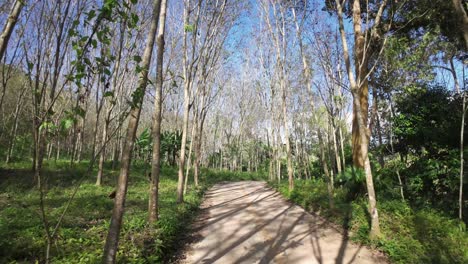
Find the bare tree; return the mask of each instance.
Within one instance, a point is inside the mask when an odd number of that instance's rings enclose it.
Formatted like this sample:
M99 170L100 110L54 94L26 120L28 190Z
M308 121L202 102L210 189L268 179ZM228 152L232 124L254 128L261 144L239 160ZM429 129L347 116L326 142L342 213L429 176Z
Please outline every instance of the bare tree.
M276 73L279 83L283 124L287 158L287 164L289 187L289 191L292 191L294 187L293 169L292 158L292 153L290 139L288 108L288 80L287 71L288 37L288 28L286 14L288 8L287 4L280 1L268 1L267 3L261 2L264 14L264 18L268 28L269 33L273 41L276 53L276 62L277 66ZM270 9L273 14L274 21L270 18Z
M163 77L163 60L165 40L164 39L166 19L167 0L161 0L161 10L159 18L159 27L157 39L157 43L158 49L156 67L156 78L155 89L156 91L152 131L153 145L152 163L151 172L151 180L149 206L149 222L155 222L158 218L158 194L160 170L161 154L160 156L161 144L161 119L162 109L161 105L162 101Z
M197 64L194 58L196 45L199 20L201 9L202 0L199 0L196 9L196 15L194 24L190 24L191 9L192 9L190 0L184 0L184 42L183 47L184 53L183 57L184 89L184 105L182 133L182 139L180 151L178 175L177 198L178 203L183 203L183 190L185 179L184 171L185 163L186 147L188 128L190 104L190 96L193 79L193 71ZM191 61L189 61L188 33L192 31Z

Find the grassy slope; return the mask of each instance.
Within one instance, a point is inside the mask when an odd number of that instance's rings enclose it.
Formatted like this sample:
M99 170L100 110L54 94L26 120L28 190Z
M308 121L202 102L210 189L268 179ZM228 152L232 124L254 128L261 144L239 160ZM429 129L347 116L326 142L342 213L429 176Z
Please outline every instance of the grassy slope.
M348 233L351 239L358 242L376 247L385 252L394 263L448 263L468 263L468 234L465 229L464 225L455 220L449 218L440 213L430 209L420 210L413 209L399 200L385 200L379 196L378 203L380 222L383 236L380 240L372 242L368 240L369 224L369 217L367 211L367 200L362 198L351 202L346 202L344 189L335 189L335 210L330 210L328 203L327 186L321 181L308 181L296 180L295 190L289 194L287 182L282 182L279 186L276 182L270 184L276 188L286 197L295 203L307 209L318 213L343 227L344 232Z
M148 181L145 175L144 165L135 165L131 172L123 228L121 236L118 258L120 263L156 263L165 261L173 255L194 216L201 201L204 191L214 183L225 180L253 179L251 175L244 173L229 173L204 171L200 188L190 190L186 196L186 204L176 205L177 171L172 168L163 168L160 186L160 219L156 228L147 225ZM45 235L39 212L39 194L32 184L32 175L28 170L29 164L23 163L0 167L0 263L43 260L45 244ZM118 171L112 171L108 167L104 176L104 184L101 188L94 185L95 173L86 176L64 219L57 241L52 250L53 263L99 263L114 201L107 196L114 190ZM53 226L56 222L79 179L86 172L86 161L70 170L68 161L61 161L56 164L52 161L44 167L48 168L44 173L48 178L48 190L46 204L48 219Z

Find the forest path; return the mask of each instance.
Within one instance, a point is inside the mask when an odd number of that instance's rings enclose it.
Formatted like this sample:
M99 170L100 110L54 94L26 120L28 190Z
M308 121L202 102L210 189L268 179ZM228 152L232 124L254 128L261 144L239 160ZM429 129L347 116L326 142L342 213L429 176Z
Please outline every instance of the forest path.
M186 258L182 263L221 263L225 264L244 263L325 263L386 263L385 258L378 252L374 252L367 248L352 243L322 218L308 213L300 207L287 202L279 193L268 187L266 183L255 181L245 181L217 184L206 193L205 200L202 205L202 211L195 223L194 230L194 241L186 254Z

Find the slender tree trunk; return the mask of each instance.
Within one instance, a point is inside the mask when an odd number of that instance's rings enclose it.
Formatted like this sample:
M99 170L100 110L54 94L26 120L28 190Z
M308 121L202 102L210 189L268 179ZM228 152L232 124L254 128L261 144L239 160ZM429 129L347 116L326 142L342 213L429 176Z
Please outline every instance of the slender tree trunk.
M100 119L100 112L101 108L99 107L97 107L96 116L96 122L93 133L93 140L91 150L91 157L94 157L95 155L98 138L98 134ZM96 103L98 103L97 101Z
M183 122L182 139L180 152L179 163L178 179L177 194L177 203L182 203L184 200L183 185L185 180L184 173L185 162L186 150L187 132L188 128L189 110L189 83L186 83L184 90L184 115Z
M88 109L87 105L85 108L85 113L82 120L81 124L80 135L80 140L78 148L78 154L77 159L78 163L80 163L82 159L82 154L85 143L85 138L84 140L85 135L86 123L86 113ZM92 158L94 157L93 155Z
M151 170L151 181L149 205L149 222L154 223L158 218L158 201L159 181L160 173L161 151L161 137L160 137L162 114L162 100L163 78L163 60L165 40L164 41L166 17L167 0L161 0L161 10L159 19L159 28L157 42L158 49L156 71L156 86L155 84L156 91L155 106L152 131L153 143L152 165Z
M456 93L460 93L460 87L454 63L454 60L455 56L453 55L450 59L449 61L450 65L450 71L452 75L454 83L454 88ZM468 50L468 47L467 48Z
M223 160L224 156L223 155L224 153L221 147L220 152L220 158L219 169L222 170L224 169L223 164Z
M107 138L108 128L109 124L107 120L104 126L102 136L102 140L100 156L99 160L97 177L96 182L96 186L100 186L102 183L102 179L104 166L106 151Z
M372 114L372 118L369 125L369 132L374 131L374 127L377 133L377 137L380 148L381 147L383 146L383 140L381 130L379 113L378 106L379 98L377 93L377 89L373 86L373 99ZM378 154L378 159L379 163L382 168L385 166L384 155L383 151L381 148L380 150Z
M47 148L47 160L50 160L51 155L53 147L53 145L50 141L47 145L46 150Z
M207 112L202 112L201 114L201 118L199 126L199 130L195 147L195 153L194 180L195 186L198 186L199 182L200 165L202 153L202 139L204 124Z
M289 192L291 192L294 188L293 166L292 163L292 154L290 142L289 121L287 114L287 104L286 85L287 84L283 83L282 88L282 107L284 123L285 133L286 142L287 160L288 181L289 183ZM282 81L285 82L285 80Z
M342 172L342 168L341 165L342 165L340 156L338 148L336 133L337 131L336 126L334 121L334 117L331 117L331 127L333 146L334 152L337 169L337 173L339 174Z
M60 140L58 137L57 142L56 152L55 161L56 161L60 159Z
M14 117L14 121L10 135L10 140L7 152L6 161L6 163L9 163L12 155L13 154L14 144L16 139L16 135L18 126L19 113L21 109L22 105L22 100L26 89L23 89L19 97L15 108Z
M183 186L185 181L184 172L185 163L186 147L188 128L190 101L191 73L192 74L187 63L188 58L187 35L188 33L185 29L184 34L184 56L183 60L184 66L184 110L182 130L182 134L180 154L179 161L178 178L177 193L177 203L182 203L184 200ZM190 0L186 0L184 8L184 24L189 26L190 6Z
M332 143L331 136L332 138L331 131L331 127L329 123L328 125L328 132L326 138L327 141L323 143L326 144L327 154L326 159L330 161L329 178L332 187L333 185L334 187L334 175L336 167L336 161L334 158L336 157L331 153L333 152L331 148L332 148Z
M462 93L463 99L462 110L463 110L461 123L460 140L460 172L459 199L459 219L463 221L463 215L462 217L463 209L463 186L464 180L463 182L464 172L464 133L465 119L465 115L467 110L466 103L466 97L465 92Z
M136 94L129 117L126 140L122 154L122 159L120 173L114 202L114 206L108 234L106 240L103 257L103 263L115 263L117 252L120 232L124 210L132 153L133 148L141 112L141 107L145 93L148 80L148 75L158 23L161 0L154 0L152 14L150 29L148 33L146 45L142 60L141 67L142 71L140 73L138 87L134 94Z
M400 195L401 197L403 202L405 201L403 183L401 176L399 172L399 168L397 165L396 170L397 178L399 183ZM393 154L395 153L394 149L393 140L393 124L394 123L390 122L390 134L389 138L392 155ZM390 101L389 99L390 105L390 120L393 120L394 118L394 112L392 99L392 95L390 93ZM401 162L402 161L403 161L401 154L399 154Z
M2 60L6 50L10 38L19 16L26 0L16 0L11 10L1 35L0 36L0 61Z
M332 174L331 176L329 170L328 166L328 162L325 153L325 147L324 145L322 133L320 128L318 128L317 133L319 141L320 155L320 161L322 165L322 168L326 177L327 181L328 193L329 202L329 206L332 210L334 207L334 197L333 193L334 193Z
M184 190L183 192L185 196L187 190L188 184L189 175L190 171L190 167L192 166L191 162L192 158L193 148L194 141L196 141L196 137L197 137L196 133L197 133L196 129L198 121L198 115L196 111L195 109L195 121L192 126L191 137L191 139L189 147L189 151L188 156L186 169L185 173L184 186Z
M344 144L345 140L344 140L341 126L338 126L339 136L340 148L341 154L342 168L344 169L346 168L345 153L344 148Z
M113 156L112 169L114 170L116 168L121 156L121 148L122 150L121 143L121 127L119 127L117 133L117 137L114 144L114 151Z

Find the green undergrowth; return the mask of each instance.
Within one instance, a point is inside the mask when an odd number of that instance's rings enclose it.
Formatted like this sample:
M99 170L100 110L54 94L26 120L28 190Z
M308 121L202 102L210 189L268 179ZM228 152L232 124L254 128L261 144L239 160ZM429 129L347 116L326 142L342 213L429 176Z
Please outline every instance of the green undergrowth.
M344 232L347 232L351 240L377 248L385 253L393 263L468 263L468 235L464 225L457 220L447 217L442 213L430 208L415 210L400 200L387 200L382 198L378 199L378 206L382 236L376 241L369 241L370 220L367 208L367 201L364 197L352 199L347 198L348 194L344 188L335 188L334 199L334 209L330 209L326 183L320 180L295 180L295 190L289 194L287 182L275 183L269 183L282 194L293 202L308 210L316 213L343 227Z
M160 185L160 218L155 227L147 224L147 212L149 181L146 175L149 170L148 164L135 164L131 171L124 218L119 245L118 263L159 263L168 261L180 247L183 240L202 200L204 191L213 184L221 181L258 179L250 174L203 170L199 188L189 188L183 205L176 204L177 169L168 167L163 167ZM95 171L85 176L88 163L84 162L70 166L69 160L68 161L46 162L43 175L47 178L47 190L45 198L45 211L50 225L54 226L65 208L69 198L78 184L80 178L85 177L64 218L51 251L51 259L53 263L100 263L114 201L109 196L116 186L118 171L106 166L103 185L99 187L95 186ZM19 163L0 166L0 263L44 262L46 241L44 229L40 215L39 194L33 183L29 163Z

